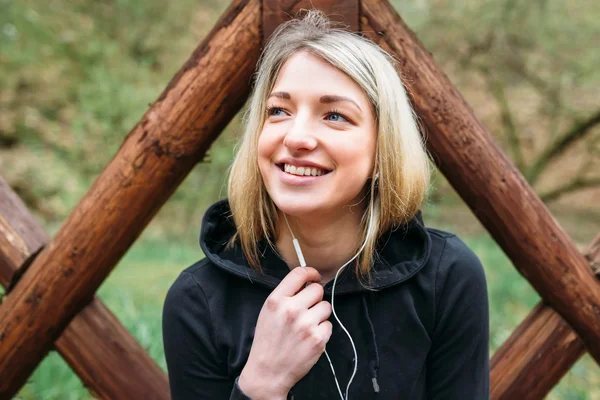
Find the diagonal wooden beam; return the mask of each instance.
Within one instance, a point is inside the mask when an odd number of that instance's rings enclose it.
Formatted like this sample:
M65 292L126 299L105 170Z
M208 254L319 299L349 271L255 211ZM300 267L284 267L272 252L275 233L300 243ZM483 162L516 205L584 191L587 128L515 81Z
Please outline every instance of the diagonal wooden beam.
M533 399L543 399L562 377L585 352L585 347L582 342L564 319L541 301L494 355L491 362L491 399Z
M98 398L123 399L139 398L150 399L168 399L170 395L167 376L100 300L95 298L73 319L55 343L55 347L91 392ZM16 282L21 271L36 254L49 240L47 234L28 211L23 203L0 175L0 283L6 288L10 289L9 285Z
M565 320L541 301L512 334L506 342L496 351L491 361L491 400L510 400L515 399L530 400L543 399L585 352L585 346ZM600 263L600 234L598 234L585 254L585 258L589 261L591 267Z
M155 214L197 162L202 158L212 142L239 110L248 96L251 78L258 60L261 41L259 0L235 0L214 28L127 137L120 149L52 240L36 258L16 284L0 310L0 396L9 397L19 389L70 321L91 299L99 286Z
M427 146L441 170L466 203L503 249L516 267L550 306L562 316L576 332L596 361L600 363L600 286L591 272L587 262L526 181L494 141L492 136L477 119L471 109L445 75L435 64L432 57L387 1L373 0L361 0L361 28L365 35L377 42L399 60L400 73L408 83L413 105L427 131Z
M8 185L0 175L0 285L8 289L18 278L25 269L21 269L29 258L39 252L48 241L46 233L29 212L25 205Z
M279 25L295 16L300 10L316 8L322 11L328 16L331 21L339 22L347 26L348 30L355 31L359 30L359 0L298 0L292 1L270 0L262 0L262 19L263 43L266 43L274 31Z

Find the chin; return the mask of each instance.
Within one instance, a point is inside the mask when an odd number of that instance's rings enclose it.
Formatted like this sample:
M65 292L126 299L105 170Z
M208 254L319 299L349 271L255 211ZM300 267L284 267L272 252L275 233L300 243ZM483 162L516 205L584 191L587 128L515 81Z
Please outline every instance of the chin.
M314 198L314 196L293 195L276 195L271 197L279 210L288 215L296 217L300 217L309 215L313 215L317 213L322 213L327 210L326 203Z

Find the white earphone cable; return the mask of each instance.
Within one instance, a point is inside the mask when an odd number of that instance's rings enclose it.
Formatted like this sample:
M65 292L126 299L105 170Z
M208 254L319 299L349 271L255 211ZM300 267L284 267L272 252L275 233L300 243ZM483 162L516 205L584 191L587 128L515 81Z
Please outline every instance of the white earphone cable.
M330 365L339 394L342 400L348 400L348 394L350 386L357 372L358 359L357 352L354 342L350 334L339 318L335 310L334 303L334 296L336 283L340 272L362 252L367 242L365 241L357 253L348 261L339 268L335 275L332 287L331 300L332 312L335 318L351 342L354 354L354 369L349 381L345 393L345 397L342 393L332 361L326 350L325 351L326 356ZM292 235L294 247L296 252L301 266L305 267L306 265L299 243L290 226L285 213L283 213L286 223L291 234Z

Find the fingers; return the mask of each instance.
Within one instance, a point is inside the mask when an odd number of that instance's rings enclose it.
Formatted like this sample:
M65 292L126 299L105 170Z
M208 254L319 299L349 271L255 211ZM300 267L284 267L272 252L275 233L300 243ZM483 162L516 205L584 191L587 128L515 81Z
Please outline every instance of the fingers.
M325 320L316 327L315 332L315 336L319 338L318 343L319 348L320 352L323 352L327 343L332 335L332 324L329 320Z
M306 318L310 320L313 324L317 325L327 320L330 316L332 312L331 304L326 301L321 301L308 310L306 314Z
M297 327L297 334L303 343L309 347L314 354L319 354L324 351L327 343L329 341L332 334L332 322L325 320L317 324L307 325L306 323L302 324L299 323Z
M306 287L298 292L294 297L293 295L295 301L297 301L299 305L305 308L309 308L313 306L319 302L323 299L324 291L323 287L317 283L311 283Z
M289 320L289 323L294 326L294 331L304 340L310 340L318 348L320 344L326 343L329 337L325 328L330 323L327 320L331 313L331 307L328 302L322 301L300 315L294 320ZM325 325L319 328L324 322L328 322Z
M279 297L290 297L295 295L299 291L300 291L307 282L318 282L321 280L319 272L315 269L311 267L297 267L287 274L287 275L272 292L270 296Z

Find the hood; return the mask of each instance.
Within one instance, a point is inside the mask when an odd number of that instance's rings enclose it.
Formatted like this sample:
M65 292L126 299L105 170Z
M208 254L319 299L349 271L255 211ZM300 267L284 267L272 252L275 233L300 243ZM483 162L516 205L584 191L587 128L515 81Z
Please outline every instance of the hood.
M352 268L346 268L339 274L335 288L338 295L384 289L405 281L417 273L428 261L431 249L431 239L423 224L420 210L409 223L385 233L378 240L377 252L368 287L358 280ZM221 200L211 206L204 215L200 236L200 244L207 258L216 266L234 275L271 289L277 286L290 270L281 257L264 240L259 245L259 252L263 272L261 273L249 267L239 245L227 246L228 241L236 232L228 201ZM361 293L365 325L372 338L367 342L369 358L368 364L374 392L379 393L378 375L379 365L379 354L374 326L370 317L366 293ZM324 286L325 295L332 295L333 279ZM355 355L355 372L358 359ZM334 377L335 371L330 363Z
M431 249L431 239L423 223L420 210L409 223L388 231L380 237L377 248L378 252L372 271L372 279L367 288L357 279L353 268L347 268L340 273L336 285L336 294L344 294L383 289L403 282L418 272L426 263L429 258ZM277 286L290 270L281 257L263 240L259 245L259 253L263 273L258 272L249 266L239 245L227 247L228 240L235 234L235 227L227 199L223 199L210 206L203 218L200 236L200 245L207 258L216 266L234 275L271 289ZM324 288L326 293L331 293L332 282L328 282Z

